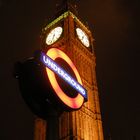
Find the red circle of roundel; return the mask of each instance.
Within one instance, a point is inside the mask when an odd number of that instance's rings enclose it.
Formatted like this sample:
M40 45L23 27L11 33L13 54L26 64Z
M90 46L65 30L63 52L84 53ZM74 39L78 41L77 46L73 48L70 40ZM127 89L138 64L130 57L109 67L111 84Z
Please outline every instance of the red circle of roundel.
M56 94L63 103L67 106L73 109L77 109L81 107L84 101L84 98L79 92L77 96L73 98L68 96L68 94L64 93L64 92L60 87L56 79L54 72L53 72L48 68L46 66L46 71L50 82L52 87L54 90ZM60 58L67 62L68 65L70 66L74 73L78 82L82 85L82 81L78 72L75 66L69 57L62 51L56 48L52 48L48 50L46 54L47 55L53 60L57 59L55 58Z

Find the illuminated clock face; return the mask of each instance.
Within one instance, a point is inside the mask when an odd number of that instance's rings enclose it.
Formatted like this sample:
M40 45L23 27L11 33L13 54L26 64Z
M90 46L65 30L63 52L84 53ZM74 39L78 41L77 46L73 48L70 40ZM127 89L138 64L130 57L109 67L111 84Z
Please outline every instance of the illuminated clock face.
M76 28L76 32L78 36L78 37L83 44L84 45L87 47L89 47L90 44L89 41L87 34L81 29L80 28Z
M47 45L51 45L59 39L63 31L62 27L57 27L53 29L49 32L49 33L46 38L46 43Z

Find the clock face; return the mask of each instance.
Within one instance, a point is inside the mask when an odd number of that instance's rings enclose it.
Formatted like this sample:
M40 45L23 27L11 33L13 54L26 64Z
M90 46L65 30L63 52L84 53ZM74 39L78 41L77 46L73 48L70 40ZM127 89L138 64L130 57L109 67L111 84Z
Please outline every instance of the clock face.
M89 41L87 34L81 29L80 28L76 28L76 32L78 36L78 37L81 41L83 44L84 45L87 47L89 47L90 44Z
M51 45L59 39L63 31L62 27L57 27L53 29L49 32L49 33L46 38L46 43L47 45Z

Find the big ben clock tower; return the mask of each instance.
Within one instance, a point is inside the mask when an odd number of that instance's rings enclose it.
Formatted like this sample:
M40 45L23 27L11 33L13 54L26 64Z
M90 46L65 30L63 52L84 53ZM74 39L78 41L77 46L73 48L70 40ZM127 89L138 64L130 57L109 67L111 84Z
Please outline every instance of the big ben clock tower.
M52 120L51 119L47 122L40 118L36 118L35 125L35 140L93 140L103 140L103 133L101 115L99 101L99 95L97 86L96 77L95 66L96 66L94 49L93 42L94 40L91 32L87 26L78 18L76 8L72 2L67 0L60 6L58 11L54 20L45 26L42 31L41 40L41 48L44 50L52 48L58 49L62 51L69 57L76 67L78 71L82 81L82 83L85 88L87 92L87 98L85 102L80 106L78 110L73 111L63 112L59 117ZM47 133L52 133L48 135L56 135L54 136L46 136ZM48 127L52 127L51 129Z

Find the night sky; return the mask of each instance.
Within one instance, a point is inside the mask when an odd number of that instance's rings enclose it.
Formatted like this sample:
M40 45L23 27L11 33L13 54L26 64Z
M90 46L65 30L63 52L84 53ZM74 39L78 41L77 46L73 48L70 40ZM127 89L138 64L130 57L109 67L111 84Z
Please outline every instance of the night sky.
M98 87L100 95L100 100L104 132L105 140L109 140L109 136L111 136L112 140L140 140L140 93L139 89L140 85L139 79L140 67L139 55L140 55L140 0L89 0L79 0L77 4L79 16L81 20L88 24L89 27L92 32L95 39L96 67ZM45 23L48 23L55 13L56 7L56 3L60 1L60 0L0 0L0 49L1 47L0 56L0 108L1 112L0 119L0 140L33 140L34 116L28 108L22 98L19 89L17 80L13 77L13 67L15 62L24 60L26 58L30 57L36 49L39 49L39 37L41 30Z

